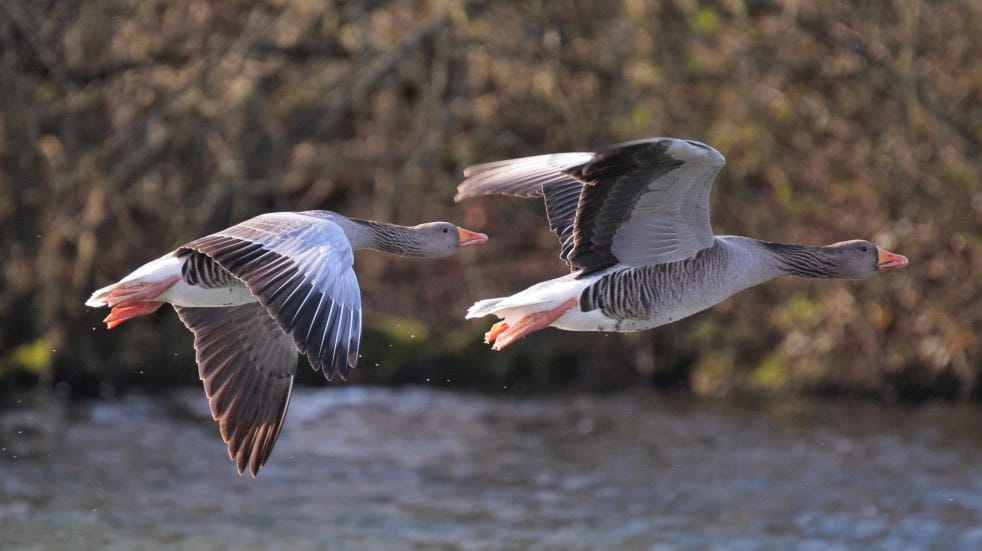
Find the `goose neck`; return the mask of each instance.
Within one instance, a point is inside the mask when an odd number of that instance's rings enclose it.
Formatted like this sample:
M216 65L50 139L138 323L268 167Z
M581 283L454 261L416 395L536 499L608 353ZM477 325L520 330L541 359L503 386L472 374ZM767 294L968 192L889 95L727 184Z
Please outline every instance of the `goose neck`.
M828 253L827 247L780 243L762 242L763 245L776 260L783 275L791 275L814 278L828 278L835 277L837 267Z
M418 230L414 228L400 225L361 219L348 219L352 223L344 228L354 249L371 249L404 256L423 256L420 237Z

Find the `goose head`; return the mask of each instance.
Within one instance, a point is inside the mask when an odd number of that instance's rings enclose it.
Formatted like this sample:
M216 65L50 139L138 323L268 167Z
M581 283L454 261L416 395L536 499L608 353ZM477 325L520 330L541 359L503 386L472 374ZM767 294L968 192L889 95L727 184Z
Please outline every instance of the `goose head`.
M905 268L909 262L907 257L885 250L866 240L851 240L833 244L825 248L829 261L834 267L830 277L849 279L866 279L881 270Z
M444 257L456 253L460 248L478 245L485 242L488 238L486 234L465 229L448 222L431 222L418 225L413 228L419 237L418 242L420 256L433 257Z

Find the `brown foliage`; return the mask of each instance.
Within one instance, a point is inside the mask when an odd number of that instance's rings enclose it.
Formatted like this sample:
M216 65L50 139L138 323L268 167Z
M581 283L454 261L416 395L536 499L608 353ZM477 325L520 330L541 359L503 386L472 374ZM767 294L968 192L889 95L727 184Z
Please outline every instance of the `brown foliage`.
M630 373L688 379L699 392L841 388L886 393L893 390L968 395L980 389L982 305L982 193L977 182L980 167L982 8L974 1L864 3L767 1L481 2L396 0L392 2L230 1L59 2L16 0L0 3L0 240L4 284L0 290L0 351L42 339L53 346L63 376L85 370L99 377L144 366L165 369L181 328L161 316L107 337L81 305L88 293L173 246L260 212L317 208L406 223L443 218L486 231L494 238L484 250L442 261L416 262L363 253L357 261L368 310L426 321L438 336L459 327L469 336L466 359L498 371L534 359L532 370L561 358L587 381L631 378ZM539 204L500 197L450 205L461 168L469 164L545 152L580 149L653 135L689 137L711 143L729 158L712 200L715 229L777 241L821 243L865 237L911 257L911 268L863 282L780 281L742 294L709 312L653 332L622 336L537 334L498 358L476 348L484 322L459 325L463 310L474 299L511 292L564 271ZM513 376L548 384L551 371ZM189 351L172 364L186 371Z

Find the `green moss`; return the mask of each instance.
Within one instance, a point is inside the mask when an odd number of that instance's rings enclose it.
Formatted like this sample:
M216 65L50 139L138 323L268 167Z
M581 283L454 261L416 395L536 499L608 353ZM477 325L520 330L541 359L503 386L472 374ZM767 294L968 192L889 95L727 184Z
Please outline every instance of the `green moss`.
M618 121L619 130L625 135L632 135L651 127L652 123L652 112L646 107L640 104L635 106L625 117Z
M777 317L778 324L782 327L803 327L812 326L821 319L821 313L819 303L807 297L797 297L782 307Z
M37 375L47 372L51 367L53 351L47 338L42 337L34 341L22 344L16 347L5 357L0 362L0 375L19 369Z
M777 351L771 354L750 373L750 382L752 386L762 390L775 391L786 389L790 384L790 367L782 354Z
M795 212L798 208L793 188L787 178L783 176L773 181L774 197L783 211Z
M706 34L714 34L720 29L720 21L719 16L716 11L710 8L700 8L693 13L690 17L690 25L697 31Z

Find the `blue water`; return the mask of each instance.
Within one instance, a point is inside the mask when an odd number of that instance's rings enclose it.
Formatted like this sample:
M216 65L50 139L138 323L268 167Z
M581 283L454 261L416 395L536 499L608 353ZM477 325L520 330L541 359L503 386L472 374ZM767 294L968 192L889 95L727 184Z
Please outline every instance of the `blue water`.
M132 397L72 405L66 409L12 403L0 416L0 547L38 549L278 548L301 549L556 549L776 549L982 549L982 410L967 406L900 407L847 401L740 404L643 393L517 399L463 394L418 388L402 390L338 387L297 391L274 455L257 479L237 476L199 392L182 392L163 398Z

